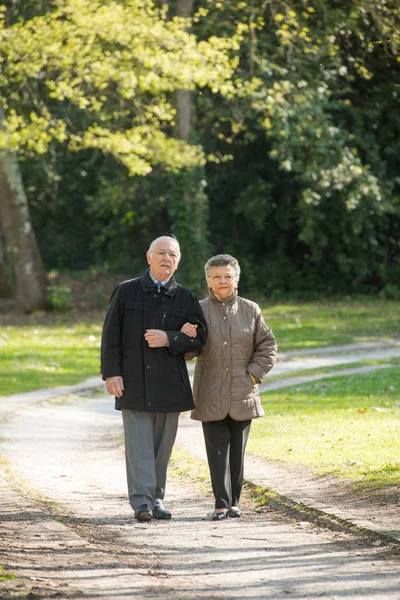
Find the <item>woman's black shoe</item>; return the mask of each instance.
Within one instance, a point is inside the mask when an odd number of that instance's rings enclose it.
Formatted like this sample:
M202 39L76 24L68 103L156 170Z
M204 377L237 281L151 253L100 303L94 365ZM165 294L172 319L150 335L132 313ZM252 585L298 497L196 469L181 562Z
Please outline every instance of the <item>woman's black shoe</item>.
M228 510L227 515L228 517L233 518L237 518L241 516L241 512L239 508L237 507L232 507Z
M218 512L214 511L211 517L211 519L217 521L225 519L227 517L227 513L225 512Z

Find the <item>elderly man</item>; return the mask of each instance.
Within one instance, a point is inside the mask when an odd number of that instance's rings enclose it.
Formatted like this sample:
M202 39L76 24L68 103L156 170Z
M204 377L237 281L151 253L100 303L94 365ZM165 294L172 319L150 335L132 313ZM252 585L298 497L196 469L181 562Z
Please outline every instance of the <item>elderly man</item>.
M176 282L173 275L177 268L181 257L178 241L173 237L163 236L153 241L146 255L149 267L141 277L120 283L113 293L104 323L101 350L101 371L108 392L115 396L115 408L122 411L125 439L125 451L129 500L137 520L170 519L172 514L163 506L167 469L177 430L179 413L194 408L192 393L183 353L201 349L206 341L206 329L202 310L195 296L188 290ZM180 331L186 321L196 326L196 337L191 337Z

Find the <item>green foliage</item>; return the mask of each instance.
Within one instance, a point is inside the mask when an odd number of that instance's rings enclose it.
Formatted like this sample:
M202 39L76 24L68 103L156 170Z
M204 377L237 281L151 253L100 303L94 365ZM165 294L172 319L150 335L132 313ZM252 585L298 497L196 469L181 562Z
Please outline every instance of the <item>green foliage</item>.
M253 4L233 1L224 3L206 2L211 9L199 28L199 35L207 35L211 30L226 34L232 31L232 13L242 23L244 40L239 53L239 65L234 74L234 92L217 103L205 91L198 99L200 129L207 133L201 137L206 150L215 156L228 153L233 156L233 166L226 163L207 166L212 236L221 246L233 248L246 266L244 276L247 286L269 294L279 289L283 293L315 291L330 293L351 289L370 290L383 287L386 281L396 279L400 263L400 244L398 160L398 133L400 126L396 82L399 72L398 49L399 10L395 3L368 2L320 3L295 1ZM234 212L227 228L222 213L228 205ZM256 276L248 272L247 264L257 266ZM259 256L265 257L261 266Z
M71 307L72 297L71 292L71 288L64 286L49 286L47 289L47 296L50 307L53 311L57 311L62 312L69 310Z
M179 273L180 281L200 296L204 296L205 286L205 280L203 267L209 256L209 246L207 242L207 223L208 201L205 189L206 183L202 169L183 172L170 176L171 190L168 206L168 211L173 224L172 231L180 242L182 254L182 266Z
M390 283L385 286L383 290L383 294L386 298L391 299L400 300L400 286L395 284L396 283Z
M118 159L127 167L131 175L146 175L159 163L174 171L204 163L203 149L170 136L175 113L170 97L173 90L210 86L214 91L229 88L232 71L229 51L238 42L214 36L207 41L199 41L187 31L188 21L178 18L167 20L165 13L151 0L108 0L65 0L61 2L51 2L41 14L27 18L23 15L16 23L6 17L0 20L0 91L7 117L0 133L0 147L29 155L47 153L52 142L67 143L71 150L97 149ZM83 117L73 120L63 113L68 105Z
M197 292L203 287L202 265L211 252L232 252L242 263L242 291L282 298L310 299L325 294L379 292L394 298L400 275L400 214L399 147L400 113L399 9L395 0L341 1L288 0L269 3L208 0L197 1L193 26L181 19L168 20L157 2L132 0L22 1L6 8L0 28L0 95L8 117L0 136L4 145L19 151L37 237L48 268L82 268L101 264L138 274L145 268L144 253L152 237L173 231L182 244L183 258L178 276ZM193 123L195 144L184 143L173 136L175 114L173 91L189 88L197 111ZM129 179L129 173L147 177Z

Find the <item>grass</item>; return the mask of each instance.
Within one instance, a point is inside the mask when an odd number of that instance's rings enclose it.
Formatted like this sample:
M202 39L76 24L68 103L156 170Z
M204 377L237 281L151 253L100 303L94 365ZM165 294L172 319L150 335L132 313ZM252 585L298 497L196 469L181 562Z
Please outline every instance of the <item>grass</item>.
M20 325L9 325L1 329L0 336L0 395L5 395L37 389L76 383L99 373L99 350L101 331L101 322L97 319L90 319L80 322L52 323L30 323L27 318L27 323Z
M184 448L174 445L169 468L172 473L193 483L204 484L207 486L207 490L209 493L209 471L207 463L190 454Z
M359 299L343 299L335 301L319 301L311 303L299 303L267 305L262 303L264 318L275 334L280 351L295 350L301 348L335 345L374 340L378 338L391 339L400 339L400 303L396 301L390 301L373 298L361 298Z
M350 376L342 376L288 388L282 391L263 394L263 405L266 415L263 419L254 420L248 446L249 452L267 458L305 465L313 468L322 474L332 473L350 479L361 487L382 488L400 484L400 371L396 368L389 368L376 372Z
M99 347L104 311L75 311L75 313L21 316L8 314L0 318L0 396L42 388L72 384L99 373ZM264 305L264 315L275 334L281 351L346 343L383 338L400 338L400 303L378 299L363 298L356 300L349 299L308 303Z
M265 381L266 382L278 381L278 380L294 378L302 376L311 376L330 373L364 367L370 367L394 365L400 365L400 357L392 357L384 360L373 359L362 361L352 362L327 366L310 369L299 370L288 372L283 375L273 375L274 371L272 370Z
M266 418L254 420L248 451L267 458L307 465L323 473L333 473L351 479L358 485L380 488L400 484L400 399L400 372L397 367L367 374L342 376L274 391L263 395ZM79 311L73 313L23 316L0 314L0 396L36 389L76 383L99 373L99 347L104 311ZM281 351L384 339L400 339L400 302L366 298L302 303L263 305L264 315L275 334ZM302 373L312 374L363 365L380 364L382 361L361 361L356 363L306 371ZM395 366L400 362L398 358L384 361Z
M4 567L1 564L0 567L0 582L4 582L8 580L12 580L15 579L15 575L11 572L5 571Z

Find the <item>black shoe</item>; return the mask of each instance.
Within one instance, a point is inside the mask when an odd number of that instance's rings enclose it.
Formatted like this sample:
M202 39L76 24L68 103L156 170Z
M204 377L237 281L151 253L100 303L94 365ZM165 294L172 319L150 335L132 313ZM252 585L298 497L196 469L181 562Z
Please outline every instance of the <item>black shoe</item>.
M151 508L148 504L144 504L137 507L134 512L134 518L138 520L139 521L148 521L152 519L153 515Z
M161 500L156 500L155 505L152 512L153 512L153 517L156 519L163 519L167 520L172 518L172 514L169 510L165 508Z
M218 512L214 511L211 517L212 520L217 521L222 520L226 518L228 513L226 512Z
M227 515L228 517L233 518L237 518L241 516L241 512L239 508L237 507L232 507L228 510Z

